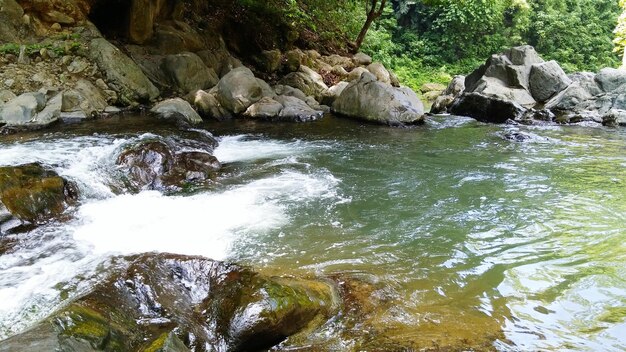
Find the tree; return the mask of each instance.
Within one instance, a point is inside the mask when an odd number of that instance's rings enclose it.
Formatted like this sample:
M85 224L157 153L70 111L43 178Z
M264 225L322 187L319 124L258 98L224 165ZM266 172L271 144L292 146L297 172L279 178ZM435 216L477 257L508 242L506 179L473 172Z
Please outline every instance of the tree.
M622 12L618 19L618 23L614 31L615 37L613 41L615 47L614 51L622 54L622 68L626 68L626 0L620 0L619 4L622 10Z
M365 0L366 18L365 22L356 40L355 45L355 52L359 50L366 36L369 29L374 21L380 17L383 13L386 4L386 0Z

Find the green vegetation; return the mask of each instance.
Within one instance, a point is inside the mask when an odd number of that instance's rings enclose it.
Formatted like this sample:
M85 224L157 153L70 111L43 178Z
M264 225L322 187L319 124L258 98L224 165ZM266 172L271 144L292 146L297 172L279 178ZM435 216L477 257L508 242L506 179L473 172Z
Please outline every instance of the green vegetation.
M533 45L544 58L557 60L568 72L588 70L595 71L602 67L619 65L619 57L613 49L613 32L621 11L615 0L426 0L421 1L393 0L381 19L375 23L366 40L363 50L393 69L404 83L415 89L427 81L445 83L454 74L467 74L492 54L512 46L526 44Z
M75 53L81 48L81 44L68 36L67 38L61 38L65 41L58 41L29 44L7 43L0 45L0 55L4 55L11 54L17 56L19 55L22 45L25 47L25 54L28 56L34 56L40 54L41 50L44 49L56 56L62 56Z
M361 49L395 71L404 83L415 88L426 82L446 83L455 74L467 74L491 55L512 46L527 44L533 45L544 58L557 60L566 71L595 71L604 66L618 67L626 39L626 25L622 24L616 28L625 1L609 0L388 0L381 17L375 18ZM300 33L305 45L337 51L351 52L367 17L367 9L382 1L342 0L334 2L319 0L239 0L239 4L282 19L294 32Z

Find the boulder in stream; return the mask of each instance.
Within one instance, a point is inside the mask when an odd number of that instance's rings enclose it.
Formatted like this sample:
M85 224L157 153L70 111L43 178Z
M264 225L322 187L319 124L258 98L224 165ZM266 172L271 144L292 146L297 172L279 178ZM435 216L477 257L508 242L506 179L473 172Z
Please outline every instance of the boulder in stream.
M33 223L40 223L59 216L63 213L68 206L76 202L78 193L75 185L60 176L55 172L47 169L38 164L24 164L26 165L0 167L0 200L11 214L19 219Z
M208 182L214 178L221 165L217 159L212 155L213 146L207 143L194 141L192 145L186 145L185 141L172 138L155 137L145 139L127 148L118 155L116 163L125 176L125 184L131 191L138 191L143 189L158 190L165 190L178 189L193 184Z
M288 278L268 277L241 266L219 262L199 257L191 257L166 254L145 254L116 260L117 268L108 278L80 297L61 308L29 330L0 342L0 351L30 350L35 351L205 351L255 351L268 349L289 337L309 327L314 327L327 320L335 308L333 287L325 282Z
M333 111L339 114L367 121L384 124L393 125L413 124L422 123L424 120L424 111L422 103L414 92L407 87L397 88L382 82L378 82L375 76L369 73L363 73L360 79L352 82L346 87L334 102L332 107Z

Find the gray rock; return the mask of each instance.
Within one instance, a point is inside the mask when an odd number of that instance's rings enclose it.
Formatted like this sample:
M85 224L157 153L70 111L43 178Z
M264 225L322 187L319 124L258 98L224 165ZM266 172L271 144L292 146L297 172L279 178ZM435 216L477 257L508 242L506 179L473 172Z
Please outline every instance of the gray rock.
M275 98L276 94L270 85L262 79L256 78L257 82L261 88L263 97Z
M604 92L611 92L616 90L622 85L626 84L626 70L620 70L612 68L602 68L598 73L595 78L596 81L600 87Z
M16 95L12 92L9 90L0 90L0 105L1 105L11 100L16 98Z
M179 98L165 100L159 103L154 106L150 111L156 114L161 118L168 120L180 121L191 124L197 124L202 122L202 118L198 114L187 101Z
M243 67L234 69L224 76L219 82L217 86L217 91L216 98L223 107L236 114L243 113L248 107L261 99L263 95L263 90L250 69Z
M498 79L484 76L477 84L471 92L475 93L479 93L483 95L495 97L499 99L510 100L526 107L532 107L537 103L528 91L522 88L513 88L506 86L504 82Z
M391 78L389 73L382 63L376 62L367 66L367 70L373 74L379 82L385 83L387 84L391 84Z
M568 75L572 82L577 83L584 89L592 96L601 95L603 92L602 88L599 85L596 79L596 74L589 72L579 72Z
M194 105L200 115L206 118L212 118L221 121L233 118L232 115L227 109L222 106L216 97L216 90L211 90L210 92L200 91L196 92L194 96Z
M431 107L430 112L436 114L442 113L446 113L456 98L460 96L464 92L465 88L465 77L461 75L458 75L454 77L440 96L436 98Z
M375 76L368 73L364 73L359 80L351 83L347 86L333 104L332 109L336 113L367 121L391 125L396 125L422 123L424 119L424 111L422 103L414 92L407 88L397 88L381 82L377 82Z
M61 113L62 99L62 94L58 94L49 99L45 107L37 115L34 122L39 125L47 125L57 121L60 117Z
M603 116L602 117L602 124L606 126L614 127L621 126L626 126L626 110L612 109Z
M529 79L530 91L533 97L539 102L545 102L569 86L572 82L555 60L543 63L534 64L532 66Z
M358 66L366 66L371 64L372 62L372 58L368 55L361 52L360 52L353 56L353 62Z
M37 92L33 93L25 93L6 103L0 112L0 122L10 125L17 125L36 124L35 117L46 105L46 99L44 94Z
M510 49L505 52L506 55L514 65L518 65L529 66L535 64L545 62L538 54L532 46L527 45L515 47Z
M355 68L349 73L347 78L346 79L347 82L352 82L360 79L362 74L368 72L369 74L369 72L366 68L360 67L356 67L358 68Z
M273 87L275 92L278 95L292 96L297 98L301 100L305 100L307 96L306 94L299 89L286 85L277 85Z
M252 105L245 111L244 116L254 118L262 118L269 119L277 117L283 109L283 105L275 100L269 97L263 97L262 99Z
M90 118L91 117L86 114L81 110L77 110L79 111L65 112L61 112L59 117L62 122L65 123L78 123L86 120Z
M319 59L332 67L338 65L343 67L347 70L349 70L353 68L354 67L354 63L352 59L347 57L345 57L338 55L332 54L334 55L327 56L323 56Z
M545 109L558 110L574 110L584 108L584 104L593 98L587 89L583 88L579 82L574 82L560 92L545 104Z
M148 102L157 98L160 94L158 90L145 75L136 63L104 38L96 38L91 41L89 47L89 53L90 57L98 66L107 78L109 85L117 91L121 102L125 104L131 104L134 102Z
M328 89L327 93L322 100L322 104L323 103L327 105L332 105L336 99L340 96L343 91L349 84L348 82L342 81Z
M297 72L292 72L283 78L280 83L286 85L300 89L304 94L313 96L320 101L328 89L328 87L324 82L322 76L305 65L301 65Z
M456 115L472 117L480 121L494 123L503 123L509 120L516 120L522 117L526 110L525 108L513 101L502 99L496 97L484 95L480 93L465 93L450 107L450 112Z
M285 95L276 97L276 101L283 105L283 108L279 114L279 119L300 122L304 122L316 120L323 116L324 112L320 110L316 110L312 108L304 101L292 96L283 96Z
M218 83L219 79L216 73L212 68L208 68L199 56L193 53L186 52L180 54L167 56L163 61L162 67L171 84L176 88L186 93L198 90L208 89L214 86Z

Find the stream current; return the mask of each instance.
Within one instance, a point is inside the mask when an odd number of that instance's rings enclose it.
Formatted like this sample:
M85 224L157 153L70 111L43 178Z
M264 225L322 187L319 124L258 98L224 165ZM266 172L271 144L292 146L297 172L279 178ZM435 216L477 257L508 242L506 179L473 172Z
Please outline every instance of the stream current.
M214 134L221 143L214 154L224 165L219 177L209 186L171 195L148 190L134 195L115 192L115 157L126 144L157 135L177 134L176 130L139 117L104 120L35 133L0 137L0 166L40 161L79 186L81 198L70 219L0 236L0 241L15 242L13 249L0 256L0 339L19 333L86 290L107 274L107 264L113 256L155 251L194 255L242 263L267 273L323 276L340 275L360 278L379 285L375 294L382 305L361 324L384 332L385 338L418 348L463 346L504 351L617 351L626 350L626 129L591 128L579 126L549 127L494 126L459 117L431 118L425 126L403 129L373 126L329 116L309 124L274 124L250 122L207 123L200 128ZM335 350L350 350L358 344L341 332L341 325L329 321L307 343ZM514 143L502 137L513 130L522 130L529 139Z

